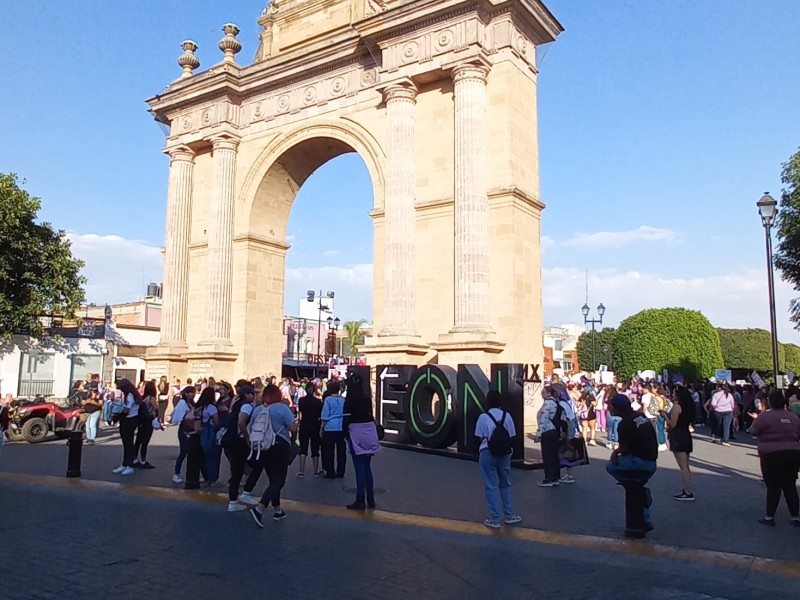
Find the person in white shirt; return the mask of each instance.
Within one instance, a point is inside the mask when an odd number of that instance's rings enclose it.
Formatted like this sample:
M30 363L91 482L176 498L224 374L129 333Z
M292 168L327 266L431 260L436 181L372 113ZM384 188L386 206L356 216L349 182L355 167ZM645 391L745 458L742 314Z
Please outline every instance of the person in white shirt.
M500 528L500 507L498 503L498 490L502 505L505 524L510 525L521 523L521 517L514 514L510 479L511 453L501 456L494 455L489 448L489 441L496 427L502 426L506 429L510 438L516 437L515 427L511 415L500 408L502 399L499 392L490 389L486 397L488 412L480 415L476 423L475 436L480 439L479 462L484 482L486 500L490 517L483 522L489 528Z
M125 406L119 422L120 437L123 445L123 463L113 470L112 473L128 476L134 473L133 465L135 457L135 435L139 420L139 408L142 399L135 386L128 379L122 379L118 384L119 391L122 393Z

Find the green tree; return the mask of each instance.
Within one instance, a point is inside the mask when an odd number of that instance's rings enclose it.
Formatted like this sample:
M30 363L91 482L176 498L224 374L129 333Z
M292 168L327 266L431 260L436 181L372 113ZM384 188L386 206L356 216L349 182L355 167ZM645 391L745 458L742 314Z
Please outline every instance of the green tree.
M357 321L348 321L343 324L344 331L346 332L346 336L344 339L344 350L343 354L351 358L351 362L357 351L357 347L364 343L365 334L362 330L362 326L367 323L364 319Z
M782 166L781 180L784 186L780 202L780 209L777 220L777 233L778 243L775 255L775 265L781 273L783 279L789 281L796 291L800 290L800 149ZM795 329L800 329L800 298L791 299L789 308L790 318L795 325Z
M613 346L616 330L613 328L604 328L599 331L590 331L582 333L577 340L577 349L578 361L581 369L585 371L592 371L592 337L594 334L595 340L595 365L596 367L602 364L607 365L609 370L614 371L614 363Z
M718 329L724 365L728 369L742 369L762 371L772 371L773 367L772 358L771 333L762 329L722 329ZM785 361L785 347L779 343L778 353L779 357L779 365L783 365Z
M75 311L85 300L83 286L86 280L78 273L84 263L73 258L69 241L62 230L56 230L48 223L36 223L36 216L42 202L21 188L16 174L0 174L0 329L5 340L17 333L24 333L40 339L44 331L41 317L48 315L70 319L75 318Z
M781 367L786 371L790 371L796 374L800 374L800 346L793 344L782 344L785 356L785 361L781 363Z
M630 377L640 370L653 370L659 372L666 367L671 374L679 373L689 380L709 377L723 365L723 360L718 332L700 312L679 308L644 310L624 320L617 329L614 338L613 350L616 372L623 377Z

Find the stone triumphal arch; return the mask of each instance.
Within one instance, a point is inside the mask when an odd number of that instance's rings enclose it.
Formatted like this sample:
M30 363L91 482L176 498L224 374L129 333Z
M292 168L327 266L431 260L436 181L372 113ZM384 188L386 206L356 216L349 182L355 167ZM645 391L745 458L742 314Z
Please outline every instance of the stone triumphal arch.
M242 47L235 24L224 25L219 58L201 73L196 43L184 41L180 77L149 102L153 116L169 128L165 151L170 158L161 343L148 357L149 375L239 377L281 371L287 217L298 189L317 167L341 153L357 152L367 165L374 189L374 333L363 349L373 364L541 362L540 214L544 206L539 197L536 46L553 41L562 28L539 0L273 0L258 20L261 30L253 64L241 67L236 57Z

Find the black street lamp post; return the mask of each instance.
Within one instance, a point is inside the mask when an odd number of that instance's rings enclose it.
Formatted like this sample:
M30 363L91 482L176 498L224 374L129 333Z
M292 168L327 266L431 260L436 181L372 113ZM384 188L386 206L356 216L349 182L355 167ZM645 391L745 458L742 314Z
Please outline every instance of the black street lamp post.
M590 311L589 305L585 303L581 309L584 319L585 325L591 324L592 328L592 372L596 371L595 348L595 325L597 324L602 325L602 321L606 308L602 303L598 305L597 310L600 319L587 319Z
M338 317L334 318L329 316L327 322L333 344L332 346L333 350L332 354L336 354L336 346L337 332L341 322Z
M768 285L772 352L774 376L775 385L779 388L783 387L779 382L778 346L776 322L776 317L772 247L771 230L775 222L777 214L777 201L766 192L757 203L757 204L765 231L767 260Z

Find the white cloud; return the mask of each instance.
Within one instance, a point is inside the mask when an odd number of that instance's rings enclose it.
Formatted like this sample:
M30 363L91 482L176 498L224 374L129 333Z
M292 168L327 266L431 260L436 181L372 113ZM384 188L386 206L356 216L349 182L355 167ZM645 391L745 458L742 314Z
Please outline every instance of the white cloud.
M339 256L340 252L337 250L327 250L322 253L322 256L327 258Z
M560 244L565 246L594 249L605 248L618 248L634 244L664 242L676 242L679 238L678 234L673 230L643 225L634 230L613 232L607 231L602 231L588 234L584 233L578 234Z
M370 262L343 266L335 265L308 267L291 267L286 269L285 310L290 315L297 313L299 301L305 298L307 290L335 291L335 312L342 320L363 319L372 320L373 282L373 266Z
M595 307L601 302L607 307L604 324L615 327L621 320L646 308L682 307L701 311L716 327L744 328L753 327L769 329L768 293L765 268L743 267L726 273L710 274L706 277L673 278L635 271L623 272L613 269L591 272L589 276L589 303L592 308L591 316L596 317ZM543 272L543 302L545 323L552 325L583 322L580 308L585 300L585 270L576 268L545 268ZM783 342L800 343L800 333L794 330L788 318L788 304L790 299L799 295L789 284L776 279L776 298L778 337Z
M87 278L86 293L87 301L98 304L129 302L145 295L148 282L162 282L163 264L161 248L140 240L131 240L115 235L82 234L68 231L67 236L72 243L72 254L86 263L81 273Z

